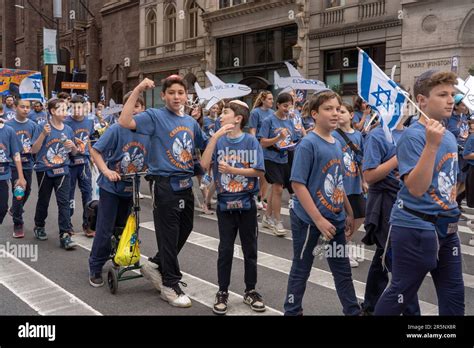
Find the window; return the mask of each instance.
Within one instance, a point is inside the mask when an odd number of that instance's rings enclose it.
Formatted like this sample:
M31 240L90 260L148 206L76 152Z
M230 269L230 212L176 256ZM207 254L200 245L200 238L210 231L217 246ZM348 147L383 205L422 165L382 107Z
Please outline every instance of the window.
M335 7L344 6L345 4L345 0L326 0L326 8L331 8Z
M225 8L242 4L247 2L247 0L219 0L219 8L221 9Z
M195 0L191 0L193 1L190 1L190 5L188 8L189 15L188 30L188 37L190 38L194 38L198 36L198 13L199 9L197 5Z
M280 63L284 60L293 60L293 55L292 48L297 42L297 27L293 25L287 27L277 28L218 39L217 40L218 59L217 66L218 69L225 68L238 68L242 66L248 66L272 63ZM238 65L235 64L238 57Z
M157 36L156 38L157 30L157 19L155 10L151 9L147 14L146 19L146 45L147 47L156 46L157 42L156 43Z
M166 27L166 42L171 43L176 41L176 9L174 5L169 5L165 13L166 21L165 19Z
M324 79L326 84L331 88L335 89L344 94L357 94L357 79L358 57L358 52L357 48L346 48L336 50L326 51L324 54ZM385 43L371 46L361 47L374 61L383 71L385 68Z
M87 13L86 7L88 7L88 0L82 0L83 5L82 3L81 5L80 1L74 0L69 0L67 4L67 17L66 21L67 29L70 30L74 28L74 22L77 21L81 21L83 22L87 21L88 11ZM71 11L75 11L74 12L75 19L71 19L69 13L70 15Z

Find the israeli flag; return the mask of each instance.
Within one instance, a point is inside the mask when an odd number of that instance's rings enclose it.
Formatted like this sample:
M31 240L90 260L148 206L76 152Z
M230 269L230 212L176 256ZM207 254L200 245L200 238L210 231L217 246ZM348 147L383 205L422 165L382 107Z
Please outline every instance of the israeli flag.
M45 103L45 98L43 86L41 73L35 73L26 77L22 80L19 88L20 98L27 100L38 100Z
M403 110L405 106L407 93L403 90L381 70L363 50L359 50L358 73L357 71L358 94L363 100L370 105L372 109L380 115L381 121L387 140L393 143L392 132L397 126L401 120L403 115Z
M100 101L104 101L105 103L105 93L104 86L102 86L100 96Z

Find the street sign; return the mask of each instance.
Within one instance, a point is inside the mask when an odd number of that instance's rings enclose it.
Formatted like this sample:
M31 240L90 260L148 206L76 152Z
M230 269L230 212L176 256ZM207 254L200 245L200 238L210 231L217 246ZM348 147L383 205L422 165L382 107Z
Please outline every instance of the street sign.
M61 88L64 89L70 89L87 90L88 88L88 83L78 82L64 82L64 80L61 84Z
M55 74L59 71L62 72L66 72L66 66L64 65L53 65L53 74Z

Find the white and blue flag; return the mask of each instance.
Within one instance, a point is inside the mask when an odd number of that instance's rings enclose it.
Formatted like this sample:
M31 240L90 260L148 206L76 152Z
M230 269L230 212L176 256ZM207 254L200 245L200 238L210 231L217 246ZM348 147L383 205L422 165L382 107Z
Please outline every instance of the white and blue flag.
M358 92L359 96L367 103L371 106L372 110L376 111L380 116L382 125L387 139L392 142L392 132L401 120L403 116L403 112L406 101L406 93L377 66L372 60L363 50L359 50L358 73L357 72Z
M26 77L21 81L19 89L20 98L26 100L37 100L45 103L45 99L41 73L37 73L33 74Z
M100 96L100 101L106 102L105 101L105 93L104 86L102 86Z

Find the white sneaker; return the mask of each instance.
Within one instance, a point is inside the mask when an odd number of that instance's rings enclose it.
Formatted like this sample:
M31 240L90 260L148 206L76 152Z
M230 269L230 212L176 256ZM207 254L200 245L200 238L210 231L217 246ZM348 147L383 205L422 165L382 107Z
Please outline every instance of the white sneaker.
M360 265L359 264L356 260L351 257L349 257L350 264L351 268L356 268Z
M139 191L139 199L144 199L145 197L145 195L140 193Z
M179 283L173 287L162 286L161 298L166 301L171 305L177 307L183 308L187 308L192 306L192 302L188 296L184 294L179 285Z
M213 198L212 197L210 202L213 206L214 205L217 203L217 200Z
M141 265L140 272L144 277L146 279L152 282L152 283L159 292L161 292L162 287L163 287L161 274L158 269L157 265L149 261L148 261Z
M263 209L263 205L262 201L258 201L257 199L256 203L256 206L258 210L262 210Z
M474 237L470 237L472 238L470 239L468 244L471 246L474 246Z
M281 221L280 221L273 226L273 231L275 235L279 236L283 236L287 234L287 232L283 225Z
M264 214L262 219L262 223L263 227L265 227L269 229L273 229L273 228L275 224L273 219Z

